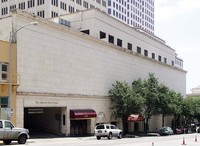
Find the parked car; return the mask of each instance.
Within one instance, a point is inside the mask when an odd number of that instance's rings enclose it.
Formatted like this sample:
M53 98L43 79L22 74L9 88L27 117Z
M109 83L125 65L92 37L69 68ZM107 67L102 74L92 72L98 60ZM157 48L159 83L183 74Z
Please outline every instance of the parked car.
M163 127L161 128L160 128L158 133L161 135L170 135L174 134L173 129L172 131L171 127Z
M182 128L177 128L175 129L174 130L174 134L183 134Z
M102 136L103 137L107 137L108 139L112 139L112 137L116 137L120 139L122 138L122 130L118 129L115 125L109 124L99 124L101 125L97 125L95 128L95 135L98 140L100 140Z
M196 130L197 133L200 133L200 127L197 127Z
M20 128L14 127L14 126L11 121L7 120L1 120L0 118L0 141L2 140L5 145L7 145L11 143L13 141L18 141L19 144L25 144L27 139L29 138L29 130L24 128Z

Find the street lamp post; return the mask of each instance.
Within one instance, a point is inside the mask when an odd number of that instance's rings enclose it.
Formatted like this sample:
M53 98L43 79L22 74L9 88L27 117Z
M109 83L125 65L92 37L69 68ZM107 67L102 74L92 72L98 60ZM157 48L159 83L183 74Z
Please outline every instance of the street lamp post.
M9 120L11 116L12 100L12 44L13 38L16 34L17 32L26 27L30 25L32 25L36 26L38 23L39 22L36 21L32 22L21 27L16 30L13 34L10 32L9 45L9 91L8 95L9 93L8 102L8 112L7 110L8 114L8 118Z

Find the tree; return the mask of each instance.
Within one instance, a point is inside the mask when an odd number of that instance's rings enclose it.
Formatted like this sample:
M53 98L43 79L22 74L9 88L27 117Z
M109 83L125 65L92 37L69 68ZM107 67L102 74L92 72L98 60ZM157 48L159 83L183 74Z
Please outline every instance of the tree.
M199 123L200 121L200 97L196 96L192 97L188 97L183 100L183 113L184 115L188 121L189 122L193 121L193 119L197 119Z
M149 121L153 115L162 114L162 126L164 126L164 120L165 116L170 115L174 115L176 120L176 116L180 116L182 112L182 96L174 91L169 89L168 87L163 84L159 84L157 78L151 73L149 73L148 78L144 80L140 78L132 82L132 88L125 82L121 82L117 81L115 85L113 85L113 89L109 90L109 95L111 99L113 105L112 109L114 114L116 118L122 118L123 126L124 130L125 129L125 125L127 121L128 116L131 114L138 114L142 113L143 116L145 120L144 128L145 132L145 134L147 134L149 125ZM199 119L200 121L200 111L198 114L198 111L194 112L194 109L192 113L196 113L196 117L198 117L199 115ZM188 114L191 111L187 111ZM199 104L200 106L200 102L199 100Z
M158 79L154 77L154 74L150 73L149 72L148 78L145 80L141 80L140 78L132 83L132 87L135 92L136 93L142 97L144 98L143 115L145 119L145 125L144 130L145 128L145 134L147 134L150 117L151 119L152 115L154 115L156 107L156 103L158 96L158 90L157 92L158 84Z
M129 83L116 81L116 84L114 84L112 89L108 93L111 98L112 105L113 107L111 108L113 111L114 116L117 118L121 118L122 120L123 126L124 131L125 129L126 123L129 115L132 114L137 113L137 114L141 112L142 111L142 107L141 106L143 103L143 98L134 92L128 84Z
M158 80L159 79L155 78L154 74L150 73L149 74L148 78L144 81L144 85L145 89L142 94L144 94L145 102L144 112L145 118L145 134L147 134L149 127L148 129L149 125L149 122L150 118L154 115L155 111L156 103L158 96Z
M170 90L169 93L169 94L172 98L170 99L172 99L171 110L172 115L174 115L174 125L175 127L173 128L177 128L177 124L180 124L180 121L177 121L180 117L182 113L183 101L183 97L180 93L176 93L174 90Z
M162 116L162 128L164 125L164 119L166 115L170 115L171 114L170 105L168 104L172 104L169 102L171 102L169 94L169 88L166 86L162 84L158 86L158 97L156 105L157 109L157 114L161 114Z
M166 86L164 84L160 84L158 87L158 98L156 106L157 106L157 114L161 114L162 116L162 126L166 125L164 124L164 120L167 115L174 115L176 120L176 116L181 114L182 104L182 97L181 95L176 93L175 91L171 90Z

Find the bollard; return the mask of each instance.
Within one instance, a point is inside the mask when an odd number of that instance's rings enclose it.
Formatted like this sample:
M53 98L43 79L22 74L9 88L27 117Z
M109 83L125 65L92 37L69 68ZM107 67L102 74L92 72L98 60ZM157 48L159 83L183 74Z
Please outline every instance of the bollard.
M152 142L152 146L154 146L154 142Z
M183 140L182 145L186 145L185 138L183 136Z
M197 135L195 135L195 142L197 142Z

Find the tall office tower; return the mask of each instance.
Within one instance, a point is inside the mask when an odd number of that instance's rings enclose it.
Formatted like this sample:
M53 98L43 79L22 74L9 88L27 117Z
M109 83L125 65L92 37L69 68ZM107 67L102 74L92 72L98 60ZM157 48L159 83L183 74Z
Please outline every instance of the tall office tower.
M10 14L10 10L13 9L20 9L24 11L27 11L41 17L46 18L50 18L62 15L69 13L73 13L82 10L94 8L100 9L100 10L125 23L132 27L135 27L149 33L153 34L154 32L154 0L1 0L0 3L0 18L6 17Z
M96 8L107 13L107 0L1 0L0 3L0 18L2 18L7 16L10 14L10 10L13 9L21 9L21 10L29 12L41 17L46 18L50 18L62 15L69 13L73 13L78 11L87 9Z
M135 27L149 33L153 34L154 32L154 0L108 0L108 14L117 19L129 25L130 26Z

